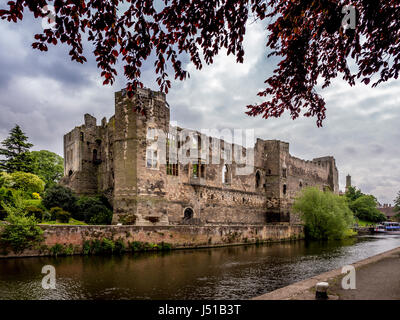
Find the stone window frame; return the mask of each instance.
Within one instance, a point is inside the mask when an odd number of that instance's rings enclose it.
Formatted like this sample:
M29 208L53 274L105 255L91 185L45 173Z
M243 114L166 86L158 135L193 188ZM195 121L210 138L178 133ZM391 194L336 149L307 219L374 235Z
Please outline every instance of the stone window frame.
M256 190L260 189L260 188L262 185L261 177L262 177L260 170L256 170L255 177L255 188ZM257 180L257 176L258 174L258 178Z
M152 145L146 148L146 163L145 165L147 169L158 170L159 170L159 156L157 147L154 147L154 145ZM151 161L151 165L149 167L149 160ZM149 153L150 151L150 155L149 157Z
M232 171L229 165L225 163L223 166L222 171L222 184L225 185L230 185L232 181ZM226 172L225 170L226 168Z

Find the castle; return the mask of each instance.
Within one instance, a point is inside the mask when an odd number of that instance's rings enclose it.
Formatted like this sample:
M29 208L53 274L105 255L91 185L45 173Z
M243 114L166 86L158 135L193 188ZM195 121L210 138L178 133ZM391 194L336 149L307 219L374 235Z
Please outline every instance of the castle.
M298 223L298 217L291 212L291 205L298 192L306 186L315 186L338 193L338 172L333 156L304 161L289 154L289 143L275 140L256 139L254 147L249 148L198 132L170 126L170 111L165 94L147 89L137 89L131 99L124 90L115 93L115 115L107 122L105 117L97 127L96 119L87 113L84 117L84 124L64 135L64 155L65 175L61 182L80 195L105 194L114 207L113 224L128 224L141 226L154 225L263 225L269 223Z

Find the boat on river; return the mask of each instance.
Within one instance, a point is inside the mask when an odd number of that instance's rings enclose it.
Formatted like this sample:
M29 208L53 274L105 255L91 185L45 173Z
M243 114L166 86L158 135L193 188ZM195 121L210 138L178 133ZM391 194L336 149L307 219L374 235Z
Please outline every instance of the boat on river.
M400 234L400 223L398 222L382 222L382 223L372 228L372 231L375 233L388 234Z

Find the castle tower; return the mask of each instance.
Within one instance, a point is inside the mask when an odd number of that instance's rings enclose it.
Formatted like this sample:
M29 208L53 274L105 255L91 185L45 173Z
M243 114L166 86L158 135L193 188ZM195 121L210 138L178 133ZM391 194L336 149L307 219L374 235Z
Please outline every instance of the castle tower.
M351 188L351 176L348 174L346 177L346 193L348 190L350 186Z
M170 114L164 93L151 91L150 89L137 89L133 98L129 98L125 90L115 93L115 117L114 154L114 178L115 182L114 195L114 209L113 224L119 223L141 225L168 224L168 218L165 204L166 170L165 164L162 160L162 151L160 147L163 133L168 134Z

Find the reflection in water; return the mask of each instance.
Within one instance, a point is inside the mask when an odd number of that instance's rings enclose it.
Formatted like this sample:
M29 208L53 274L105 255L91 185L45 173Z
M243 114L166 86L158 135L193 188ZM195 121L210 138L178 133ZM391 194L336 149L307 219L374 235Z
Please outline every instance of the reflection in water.
M46 257L0 260L0 299L247 299L276 289L307 278L400 246L400 236L367 236L342 241L330 242L310 242L300 241L254 246L256 245L210 249L174 251L167 253L148 253L108 257L72 257L52 258ZM42 277L41 270L44 265L54 265L57 273L57 290L44 290L41 286Z

